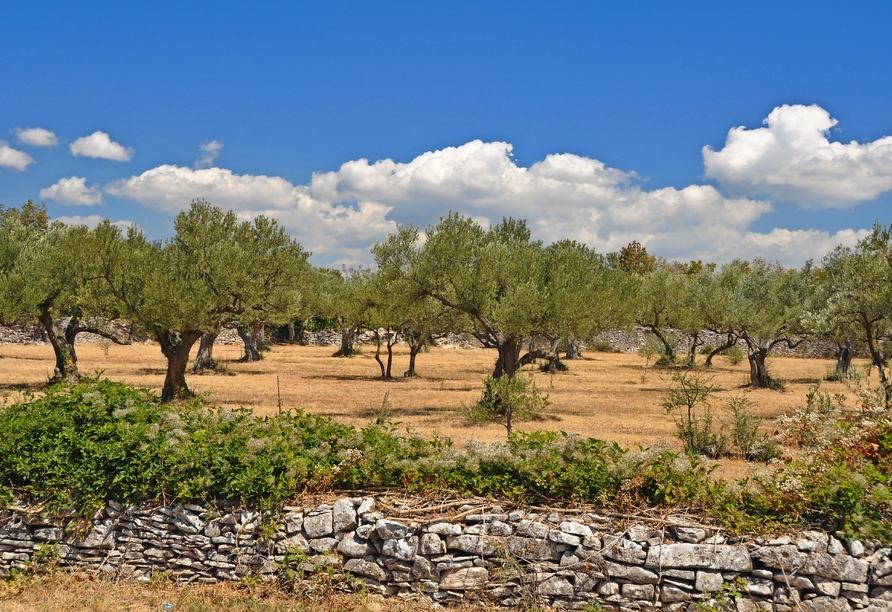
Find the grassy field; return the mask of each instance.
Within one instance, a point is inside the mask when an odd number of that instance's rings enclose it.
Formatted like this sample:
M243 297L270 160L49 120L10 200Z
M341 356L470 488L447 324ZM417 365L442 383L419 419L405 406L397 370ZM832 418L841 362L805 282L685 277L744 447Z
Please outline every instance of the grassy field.
M482 378L492 371L495 351L434 348L418 357L419 378L379 381L379 370L369 346L363 346L363 354L350 358L331 358L335 347L274 346L259 363L240 363L241 345L217 345L214 356L224 364L225 374L189 375L187 384L214 405L249 407L258 414L275 414L280 400L284 409L300 407L360 427L375 419L386 392L393 409L390 418L427 436L437 432L461 443L470 438L487 441L505 438L505 431L500 425L470 426L460 417L460 405L473 402L481 396ZM660 436L674 443L675 425L659 406L672 379L668 369L645 369L645 360L637 355L589 352L582 361L567 362L570 370L553 376L535 371L536 385L548 392L552 403L544 420L518 424L519 429L559 430L614 441L625 447L648 445ZM729 394L746 394L755 405L756 412L768 420L804 403L806 390L834 366L830 360L775 357L769 361L770 373L784 382L784 391L746 388L748 363L733 365L720 358L709 372L718 388L715 404L720 405ZM109 378L159 390L163 382L165 361L156 344L102 347L94 343L78 346L80 370L86 374L102 371ZM0 346L0 391L13 400L25 389L39 392L52 371L53 358L50 346ZM398 346L393 371L401 374L407 367L408 355ZM848 393L841 383L824 382L824 390Z
M337 592L323 584L310 581L297 592L285 592L272 585L260 584L248 589L245 585L227 584L209 586L191 585L176 585L162 579L148 584L125 581L115 583L98 579L94 576L56 573L46 576L18 578L8 583L0 582L0 609L4 612L31 612L51 610L55 612L328 612L336 611L353 612L431 612L438 609L428 602L416 599L404 601L367 593L345 594ZM455 612L496 610L499 608L478 604L451 608Z

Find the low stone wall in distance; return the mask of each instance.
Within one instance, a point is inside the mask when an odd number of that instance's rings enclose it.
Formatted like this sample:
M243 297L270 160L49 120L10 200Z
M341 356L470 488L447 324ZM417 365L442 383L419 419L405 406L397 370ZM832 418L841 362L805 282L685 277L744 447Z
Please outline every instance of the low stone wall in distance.
M173 580L195 583L235 582L249 576L273 580L290 570L345 572L365 583L367 589L394 596L421 597L444 603L483 598L509 607L536 602L566 609L580 609L595 601L608 610L689 610L697 601L724 600L740 611L892 611L892 555L876 542L842 541L834 535L813 531L776 539L726 537L721 530L672 515L661 521L612 519L588 512L560 510L541 512L487 505L441 507L408 511L410 518L399 518L400 511L370 497L348 498L308 508L288 507L279 515L246 510L210 509L199 505L126 507L112 501L88 523L67 518L38 516L22 508L0 510L0 577L32 564L54 563L65 568L95 572L122 579L147 579L153 572L165 572Z

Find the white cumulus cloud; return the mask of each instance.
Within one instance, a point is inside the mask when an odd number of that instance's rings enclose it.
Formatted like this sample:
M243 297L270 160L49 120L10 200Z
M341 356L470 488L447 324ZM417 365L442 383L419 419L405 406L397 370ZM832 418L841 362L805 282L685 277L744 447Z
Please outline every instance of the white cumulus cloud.
M69 178L63 178L53 185L40 191L40 197L53 200L59 204L66 205L81 205L90 206L102 203L102 194L98 185L87 187L85 177L73 176Z
M201 155L196 161L194 165L195 169L209 168L220 154L220 153L224 146L222 142L215 140L209 142L200 144Z
M322 260L355 263L369 260L368 249L376 240L383 239L396 225L385 218L389 208L381 203L367 202L355 206L339 205L311 198L307 186L296 186L281 177L258 175L238 175L227 169L213 168L195 170L171 165L162 165L135 176L106 185L104 191L115 196L135 200L146 206L173 213L187 208L193 199L203 198L225 209L233 210L244 218L261 214L279 219L295 238Z
M26 169L29 164L34 163L34 159L26 153L10 147L7 142L0 140L0 167L4 167L22 171Z
M56 134L43 128L35 127L37 128L17 128L14 130L18 142L22 144L39 147L52 147L58 145L58 140Z
M764 121L765 127L750 130L742 126L730 129L723 148L717 151L706 145L702 150L706 177L717 179L723 187L736 194L761 195L810 208L849 208L861 201L870 200L892 188L892 136L886 136L868 143L829 141L830 130L839 123L824 109L816 105L784 105L774 109Z
M89 215L87 216L65 216L55 217L53 221L59 221L67 225L82 225L92 229L98 226L105 218L99 215ZM112 221L111 224L118 227L125 232L131 226L138 227L134 222L127 220Z
M534 236L548 242L565 238L580 240L602 252L616 251L633 240L641 241L650 251L671 258L724 262L735 257L778 259L789 265L801 265L808 258L818 259L838 243L852 244L864 233L847 230L831 235L822 231L777 229L767 233L749 231L752 223L774 209L769 201L740 197L728 198L712 185L694 185L647 190L636 184L637 174L608 167L598 160L567 153L550 155L526 168L514 161L510 143L477 141L425 153L406 163L386 159L371 163L365 159L349 161L335 171L315 173L308 185L295 185L280 176L239 175L222 168L192 169L167 164L105 186L105 192L171 213L183 210L194 198L203 198L243 216L262 214L278 218L298 241L314 252L319 259L370 263L369 247L395 228L392 218L409 218L424 226L453 209L486 225L496 223L504 216L527 219Z
M116 161L130 161L135 151L133 148L126 147L116 142L112 141L110 137L107 133L101 131L97 131L92 134L79 138L70 144L70 151L72 155L106 159Z

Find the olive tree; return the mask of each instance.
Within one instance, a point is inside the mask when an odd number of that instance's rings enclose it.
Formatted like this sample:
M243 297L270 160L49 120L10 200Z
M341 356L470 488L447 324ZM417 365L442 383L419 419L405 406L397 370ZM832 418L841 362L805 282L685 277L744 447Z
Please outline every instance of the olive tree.
M839 336L856 337L865 343L870 353L872 365L877 368L887 407L892 403L892 383L888 371L888 356L883 344L892 337L892 226L885 227L877 223L870 234L859 242L855 248L838 247L823 259L824 274L819 301L821 308L815 308L810 314L810 321L821 331Z
M158 342L167 361L167 369L161 399L166 402L191 395L185 377L190 350L205 332L216 331L224 323L244 314L262 303L253 266L257 258L239 237L239 223L235 215L203 201L195 201L188 210L180 213L174 222L175 236L164 242L148 240L142 232L131 227L124 236L120 230L106 221L96 229L100 237L97 260L102 278L128 317L140 324L149 336ZM266 224L265 220L253 224Z
M58 222L50 223L44 208L29 201L20 209L0 209L0 321L33 321L40 325L55 355L55 369L50 382L74 381L79 378L75 345L77 335L84 332L96 334L119 344L128 344L130 340L129 330L114 327L109 320L117 314L111 300L99 282L94 254L94 232L83 226L68 226Z

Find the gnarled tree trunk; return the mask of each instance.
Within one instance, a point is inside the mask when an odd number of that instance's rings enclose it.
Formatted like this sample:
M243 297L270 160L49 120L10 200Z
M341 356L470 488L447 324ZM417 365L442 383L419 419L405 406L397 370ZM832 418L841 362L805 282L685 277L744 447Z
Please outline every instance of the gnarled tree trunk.
M508 336L497 346L498 355L494 370L492 377L497 379L503 376L513 378L521 366L520 361L520 357L521 343L513 336Z
M748 351L748 359L750 367L750 380L752 386L760 388L766 388L770 386L771 379L768 374L765 362L768 354L768 349L764 347L759 347L752 350Z
M404 373L404 377L414 377L418 376L415 366L417 356L426 344L426 339L422 333L408 329L403 329L402 334L410 350L409 357L409 369Z
M387 357L386 366L380 357L382 341L382 335L381 330L375 330L376 350L374 357L381 370L381 379L386 380L392 380L393 346L396 341L396 334L392 332L389 328L385 328L384 333L384 341L387 351Z
M700 332L695 332L690 334L691 342L688 353L688 366L692 368L696 365L696 353L698 348L703 345Z
M167 359L167 370L161 396L162 402L167 403L176 399L190 398L192 394L188 388L185 377L189 354L194 343L200 339L203 334L200 330L183 330L181 331L167 331L157 334L162 352Z
M567 349L565 355L565 359L571 360L582 359L582 355L581 354L577 343L575 339L571 337L567 341Z
M674 363L676 358L676 354L674 346L660 328L655 325L649 324L642 324L639 322L640 325L650 331L660 342L663 346L665 356L670 363Z
M197 355L193 365L193 371L199 372L205 370L215 370L218 364L213 358L213 348L215 341L218 336L218 332L206 332L201 337Z
M77 365L77 357L74 345L74 333L69 337L67 325L58 325L47 309L42 309L38 319L45 332L47 339L52 347L55 355L55 364L54 373L49 382L53 384L60 382L76 382L79 378L79 371Z
M334 357L350 357L354 355L354 344L360 328L356 325L351 327L341 329L341 342L339 350L333 354Z
M705 362L705 367L711 367L713 358L717 355L731 348L736 345L738 339L736 335L728 333L726 342L709 353Z
M546 372L553 373L567 370L567 366L560 360L559 349L561 337L551 338L550 346L550 350L547 364L542 368Z
M245 350L244 361L249 362L258 361L263 358L259 350L259 342L262 342L262 336L266 322L255 319L252 323L250 331L246 329L242 324L236 322L235 327L239 336L243 342Z
M53 348L55 359L54 376L49 380L50 384L61 382L76 382L80 376L77 364L77 357L75 347L76 335L82 332L89 332L105 338L117 344L125 345L131 343L132 326L125 336L121 335L121 331L116 329L107 321L93 317L84 322L77 316L54 319L51 312L52 302L42 305L40 313L37 318L45 333L47 339Z

